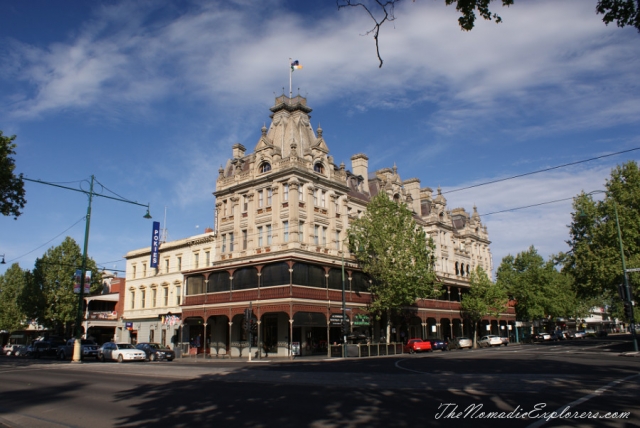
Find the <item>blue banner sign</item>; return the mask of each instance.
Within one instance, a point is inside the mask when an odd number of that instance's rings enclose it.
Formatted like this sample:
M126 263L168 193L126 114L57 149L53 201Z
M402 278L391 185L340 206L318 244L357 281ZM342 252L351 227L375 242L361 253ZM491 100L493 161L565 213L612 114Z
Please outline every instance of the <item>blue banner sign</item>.
M151 249L151 254L150 267L154 268L158 267L159 256L160 236L160 223L154 221L153 224L152 238Z

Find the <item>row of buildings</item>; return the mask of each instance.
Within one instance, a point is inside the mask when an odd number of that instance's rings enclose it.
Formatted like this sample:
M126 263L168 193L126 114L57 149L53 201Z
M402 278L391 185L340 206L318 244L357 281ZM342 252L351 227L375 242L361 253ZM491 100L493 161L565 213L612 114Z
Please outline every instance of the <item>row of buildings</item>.
M90 297L85 327L88 335L132 342L154 341L216 354L241 355L249 340L243 325L245 308L251 306L257 327L254 343L270 354L287 355L293 345L303 354L326 353L328 344L341 342L340 319L343 297L343 268L345 272L344 291L347 317L354 335L373 342L386 340L386 320L377 321L367 314L370 281L359 269L344 243L350 223L364 213L370 199L382 192L411 209L417 223L435 243L435 270L446 292L438 299L422 299L391 321L391 341L400 341L409 337L440 338L470 335L470 327L460 314L460 296L468 290L470 272L478 266L491 273L493 267L488 233L475 208L469 213L461 208L450 209L439 188L435 192L415 178L402 179L396 166L370 171L368 155L360 153L352 156L350 168L334 162L321 128L312 129L306 99L300 96L288 97L283 95L275 99L269 127L263 126L255 148L249 152L241 143L232 146L231 157L219 171L215 191L215 227L200 235L161 244L157 268L150 265L151 247L127 252L125 278L110 277L110 293ZM506 336L515 334L515 315L512 307L505 314L484 320L486 332Z

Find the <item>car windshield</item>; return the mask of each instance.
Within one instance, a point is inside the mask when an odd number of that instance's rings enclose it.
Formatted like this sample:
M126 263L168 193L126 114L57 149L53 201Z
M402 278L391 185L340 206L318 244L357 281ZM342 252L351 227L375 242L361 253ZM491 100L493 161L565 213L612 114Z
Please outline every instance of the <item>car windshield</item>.
M153 349L165 349L165 347L163 345L155 343L149 343L149 347Z
M117 348L120 349L135 349L133 345L129 344L117 344Z

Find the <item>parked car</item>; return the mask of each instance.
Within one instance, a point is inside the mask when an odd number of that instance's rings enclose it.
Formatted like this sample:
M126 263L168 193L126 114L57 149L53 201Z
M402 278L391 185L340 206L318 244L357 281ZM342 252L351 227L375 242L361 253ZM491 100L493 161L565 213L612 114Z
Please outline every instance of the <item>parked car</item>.
M535 342L539 342L550 341L551 339L551 334L547 333L537 333L532 336L532 341Z
M168 361L172 361L175 357L175 352L166 346L156 343L140 343L135 347L145 352L146 357L149 361L153 361L165 359Z
M583 339L587 336L586 335L584 331L574 331L569 334L569 338L572 339Z
M81 339L81 360L88 357L97 359L98 355L98 345L92 340L85 339ZM68 340L66 344L58 347L57 352L57 356L60 360L64 360L71 357L72 359L75 345L75 338L73 338Z
M481 338L478 342L479 347L485 347L500 346L503 344L502 340L499 336L493 335L482 336Z
M121 362L126 361L146 361L146 355L143 351L136 348L131 343L121 343L107 342L101 346L98 352L98 359L103 362L109 360Z
M502 342L502 345L507 346L508 346L509 342L510 342L509 337L505 336L501 336L503 337L500 337Z
M407 344L404 347L404 352L412 354L418 352L431 352L432 350L431 343L428 341L424 341L418 338L413 338L408 340Z
M439 350L444 351L448 350L448 342L443 340L437 339L428 339L431 344L431 349L434 350Z
M466 337L457 337L452 339L452 340L449 344L449 349L462 349L467 348L471 349L473 347L473 343L472 340Z
M8 356L10 356L15 355L16 351L20 349L26 347L24 345L16 344L6 344L3 348L3 353Z
M65 343L59 338L50 338L52 339L34 341L32 344L27 347L26 351L26 355L34 358L47 357L57 357L57 350L60 345Z

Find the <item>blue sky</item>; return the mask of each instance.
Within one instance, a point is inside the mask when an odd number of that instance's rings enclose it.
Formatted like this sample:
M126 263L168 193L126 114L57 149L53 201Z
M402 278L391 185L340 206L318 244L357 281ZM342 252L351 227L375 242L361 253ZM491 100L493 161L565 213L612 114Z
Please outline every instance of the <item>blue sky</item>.
M0 2L0 129L7 135L17 134L17 171L29 177L77 188L93 174L108 189L127 199L151 204L151 214L162 223L166 206L169 240L198 234L213 223L216 170L231 156L231 146L238 141L253 151L274 100L289 84L288 58L298 59L304 68L293 74L293 92L308 97L314 130L319 124L336 163L344 162L350 168L350 156L366 152L371 170L397 165L402 179L419 178L423 187L442 188L450 208L463 207L470 212L475 203L480 214L571 197L582 191L601 189L614 166L640 156L638 151L454 193L449 190L640 147L640 36L634 28L606 27L595 13L595 0L517 2L510 9L497 6L504 23L480 22L471 33L459 30L456 10L440 1L402 2L396 9L397 20L382 27L380 46L385 64L379 69L373 38L363 35L372 25L361 9L337 10L334 0L304 2L279 0L251 1L56 1ZM83 194L34 183L26 183L28 205L20 218L0 217L0 251L9 263L0 267L1 274L13 261L30 270L35 259L70 235L82 246L87 199ZM572 202L568 201L482 217L489 230L495 267L507 253L516 254L533 245L545 256L565 250ZM150 245L151 222L142 218L146 209L101 198L94 198L88 254L107 269L124 269L124 253Z

